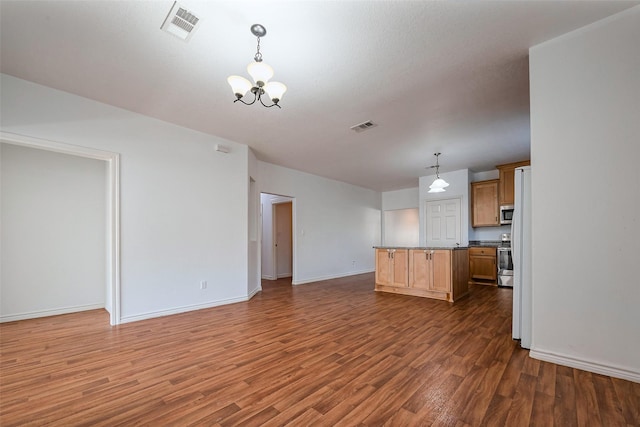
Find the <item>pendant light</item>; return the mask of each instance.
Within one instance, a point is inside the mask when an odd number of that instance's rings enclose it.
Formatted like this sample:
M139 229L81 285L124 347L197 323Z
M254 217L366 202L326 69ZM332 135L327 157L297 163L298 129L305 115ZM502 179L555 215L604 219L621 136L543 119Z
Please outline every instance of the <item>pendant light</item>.
M439 161L438 161L440 153L433 153L436 157L436 165L430 166L430 168L436 168L436 180L429 186L430 190L429 189L428 193L433 193L446 192L445 188L450 185L443 179L439 177Z
M257 51L254 57L254 62L250 63L247 68L248 74L252 77L254 84L245 78L237 75L230 76L227 80L231 87L236 97L234 103L239 101L246 105L251 105L258 101L265 107L271 107L276 106L280 108L279 102L287 89L285 85L279 82L268 82L273 76L274 72L272 67L262 61L262 55L260 51L260 38L266 36L266 28L259 24L253 24L250 29L253 35L257 37ZM250 102L246 102L242 99L249 91L254 95L254 99ZM261 97L266 94L271 99L272 105L266 105Z

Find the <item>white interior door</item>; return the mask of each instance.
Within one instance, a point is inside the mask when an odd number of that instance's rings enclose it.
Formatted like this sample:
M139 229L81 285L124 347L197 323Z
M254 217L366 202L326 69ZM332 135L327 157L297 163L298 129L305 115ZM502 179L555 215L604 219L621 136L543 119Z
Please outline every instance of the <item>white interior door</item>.
M292 202L286 203L279 203L274 205L275 221L275 236L274 240L276 260L276 278L292 277Z
M459 198L450 199L426 202L426 246L433 247L454 247L460 244L461 240L461 203Z

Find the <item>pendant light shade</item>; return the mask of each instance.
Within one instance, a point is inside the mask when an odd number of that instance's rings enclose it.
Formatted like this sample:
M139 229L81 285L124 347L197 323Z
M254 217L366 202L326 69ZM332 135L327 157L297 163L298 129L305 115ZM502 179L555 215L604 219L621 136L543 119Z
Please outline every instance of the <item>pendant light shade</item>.
M429 187L430 188L439 188L443 189L449 186L449 183L448 183L444 180L443 179L438 177Z

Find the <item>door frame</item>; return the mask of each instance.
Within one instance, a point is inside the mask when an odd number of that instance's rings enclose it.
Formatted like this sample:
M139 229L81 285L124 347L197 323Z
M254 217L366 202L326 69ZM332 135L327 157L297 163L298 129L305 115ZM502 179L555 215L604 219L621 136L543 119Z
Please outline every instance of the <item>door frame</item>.
M272 197L274 201L269 201L272 206L271 231L271 238L272 242L270 250L274 254L273 237L275 232L274 221L274 204L281 203L292 202L292 217L291 221L292 231L292 284L295 284L295 280L297 276L296 253L297 255L297 235L296 231L297 227L296 216L297 199L293 196L285 195L262 190L259 194L263 195L267 195ZM272 261L272 266L274 274L274 279L267 278L266 280L273 280L277 279L277 267L276 263L275 254ZM262 230L264 226L264 216L261 214L260 237L260 246L262 249L262 242L264 237L262 234ZM261 249L259 259L258 261L262 270L262 261L264 254ZM260 277L264 277L261 270ZM261 203L261 212L264 207Z
M432 202L441 202L449 200L458 200L460 208L459 215L460 239L460 246L462 246L464 241L463 236L463 213L462 196L455 196L451 197L431 198L424 200L424 239L425 246L430 246L427 244L428 240L428 204Z
M112 326L121 324L120 253L120 153L111 152L23 135L0 131L0 142L81 157L105 161L107 166L107 199L106 226L107 230L106 247L107 258L106 263L106 286L111 298L111 306L107 310L110 315L110 323Z

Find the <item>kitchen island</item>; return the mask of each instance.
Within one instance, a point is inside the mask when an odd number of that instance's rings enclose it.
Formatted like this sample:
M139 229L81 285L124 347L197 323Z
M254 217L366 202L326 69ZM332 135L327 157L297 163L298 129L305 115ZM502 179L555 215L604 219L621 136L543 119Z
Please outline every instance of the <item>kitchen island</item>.
M394 247L380 246L374 247L376 256L375 287L376 291L393 293L438 299L453 302L468 294L468 278L469 272L468 247L446 248L414 247Z

